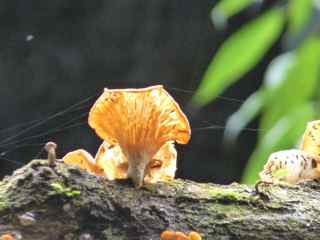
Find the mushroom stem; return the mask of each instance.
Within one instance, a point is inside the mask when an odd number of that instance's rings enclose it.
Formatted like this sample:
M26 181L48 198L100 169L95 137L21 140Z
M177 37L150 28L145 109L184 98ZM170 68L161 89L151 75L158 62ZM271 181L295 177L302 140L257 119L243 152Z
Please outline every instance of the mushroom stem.
M130 157L129 156L128 167L128 176L133 182L136 188L140 188L143 185L144 179L146 172L146 168L149 162L149 158L145 156L142 156L144 157L130 159Z
M54 165L56 161L56 152L57 144L53 142L47 142L45 146L45 150L47 151L48 155L48 160L49 166L54 166Z

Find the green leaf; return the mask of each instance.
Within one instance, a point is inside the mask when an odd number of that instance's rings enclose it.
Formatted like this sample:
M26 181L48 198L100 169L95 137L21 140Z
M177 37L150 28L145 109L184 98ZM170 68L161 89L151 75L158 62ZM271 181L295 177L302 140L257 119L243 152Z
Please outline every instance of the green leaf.
M248 162L245 170L243 175L242 182L248 184L252 184L257 180L258 174L262 169L268 158L271 153L291 147L296 144L298 140L302 135L306 127L307 122L313 119L315 115L314 109L310 103L305 103L307 104L298 105L294 108L290 110L293 110L284 116L269 130L259 142L257 147L250 158Z
M282 54L273 59L267 68L264 79L264 85L265 87L270 93L272 96L272 91L276 90L278 88L282 85L284 81L286 81L289 70L290 70L295 62L296 58L295 53L293 52L288 52L283 54Z
M220 94L224 90L240 78L257 64L272 45L278 38L284 26L284 15L282 9L272 9L255 20L242 27L239 31L235 33L225 41L213 59L204 75L199 87L192 99L193 104L199 107L207 104Z
M312 14L313 8L313 1L311 0L290 0L289 3L289 20L288 29L289 33L294 35L298 33L299 33L309 20Z
M264 86L254 93L241 105L240 109L230 116L226 124L226 130L224 134L224 142L229 143L235 141L240 133L247 125L251 121L260 113L268 100L268 97L273 97L273 91L279 87L285 80L287 76L288 71L292 65L294 61L294 54L290 52L281 55L275 58L269 65L266 71L265 77Z
M286 73L283 72L273 80L266 78L265 88L268 89L267 93L265 110L261 120L258 144L247 165L244 173L243 180L246 183L252 183L256 180L258 173L262 168L268 157L272 152L294 146L300 137L306 127L306 123L314 118L316 114L311 101L317 90L317 85L319 78L320 40L315 38L310 38L288 58L288 62L284 61L282 70L288 69Z
M249 123L251 121L256 117L261 110L264 105L265 101L265 89L261 89L251 95L241 106L239 110L232 114L228 119L226 123L226 129L224 133L224 142L227 143L234 142L239 135L240 133Z
M296 106L311 100L317 91L317 85L319 77L320 57L320 40L316 38L311 38L306 41L303 44L299 49L297 49L294 55L294 61L288 69L288 73L284 75L284 80L280 82L277 86L270 90L266 109L261 121L260 127L266 131L274 126L275 123L284 115L296 107Z
M212 9L211 16L213 23L218 27L224 26L227 20L227 19L231 17L239 12L254 2L255 0L222 0Z

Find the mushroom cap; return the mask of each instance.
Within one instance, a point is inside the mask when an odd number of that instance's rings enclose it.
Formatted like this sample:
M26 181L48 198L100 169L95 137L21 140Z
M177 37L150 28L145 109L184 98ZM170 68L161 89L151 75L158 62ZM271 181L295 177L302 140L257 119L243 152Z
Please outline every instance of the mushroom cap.
M202 240L202 239L201 235L197 232L193 231L191 231L188 236L189 236L189 239L192 240Z
M57 144L51 141L47 142L45 145L45 149L46 151L50 151L52 149L56 149L57 148Z
M126 179L127 177L128 165L128 161L127 159L122 152L122 151L119 145L112 145L104 141L100 146L96 154L95 159L97 166L103 169L105 176L108 180L122 179Z
M153 156L166 141L175 141L181 144L185 144L189 141L191 133L189 122L177 103L161 85L148 87L139 89L105 89L103 94L99 97L90 111L88 120L89 124L95 131L99 137L111 144L119 144L126 156L130 153L134 155L137 154L143 150L145 154Z
M176 235L174 231L166 230L167 231L163 231L160 236L160 240L176 240Z
M0 236L0 240L14 240L15 238L10 234L4 234Z
M189 240L188 236L182 232L178 231L175 233L176 240Z
M104 174L103 169L96 165L95 161L91 155L91 154L86 151L82 149L78 149L78 150L73 151L66 154L63 158L63 162L67 164L74 165L76 165L92 174L99 176L103 176Z
M320 120L315 120L317 121L312 121L307 124L307 127L304 133L302 143L300 149L302 150L318 156L320 156Z

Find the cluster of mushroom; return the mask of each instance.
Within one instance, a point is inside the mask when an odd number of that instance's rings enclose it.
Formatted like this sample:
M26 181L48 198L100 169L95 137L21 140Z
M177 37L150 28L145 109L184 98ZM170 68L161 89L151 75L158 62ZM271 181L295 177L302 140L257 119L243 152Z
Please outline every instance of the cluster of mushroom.
M202 240L202 238L200 234L198 232L192 231L187 235L182 232L176 232L168 230L167 230L161 233L160 240Z
M10 234L4 234L0 236L0 240L15 240L15 238Z
M89 115L88 123L95 131L98 136L104 140L99 148L95 157L83 149L76 150L65 155L63 159L65 163L78 165L82 168L93 174L104 177L109 180L131 178L136 187L140 187L145 183L153 183L159 181L170 180L174 178L176 169L177 153L174 146L174 142L182 144L188 143L191 133L189 122L177 103L161 85L138 89L104 89L103 93L97 100L91 109Z
M284 182L288 183L293 184L309 180L318 179L320 178L320 120L308 122L305 132L303 136L302 143L299 149L294 149L281 151L271 154L262 172L259 174L262 181L267 182L273 183Z

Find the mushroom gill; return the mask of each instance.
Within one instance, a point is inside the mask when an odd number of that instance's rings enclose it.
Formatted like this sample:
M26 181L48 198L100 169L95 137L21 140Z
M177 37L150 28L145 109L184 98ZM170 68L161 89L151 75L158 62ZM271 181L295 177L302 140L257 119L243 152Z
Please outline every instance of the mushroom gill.
M174 100L164 89L161 85L138 89L105 89L103 94L99 98L91 109L89 115L89 124L102 139L111 146L119 146L123 155L119 161L127 162L127 173L120 176L131 178L136 186L141 186L146 176L155 176L155 169L164 171L162 175L168 171L171 172L167 175L171 178L173 173L176 169L170 165L176 165L176 154L173 145L174 140L181 144L185 144L189 141L191 133L189 122L177 103ZM175 160L166 161L167 156L175 156ZM121 167L125 172L125 164ZM153 157L159 158L157 162ZM171 167L166 168L167 163ZM105 164L100 161L101 166ZM162 177L151 177L154 179ZM164 155L158 157L157 154ZM174 169L169 171L168 169Z
M100 146L97 153L96 154L95 159L96 163L99 167L103 169L105 177L109 180L122 179L126 179L127 177L128 163L127 159L123 154L119 145L111 145L104 141Z
M166 142L153 157L151 161L148 164L145 170L145 173L144 182L149 183L154 183L158 181L166 181L173 180L175 176L177 161L177 154L176 150L174 146L174 142Z

